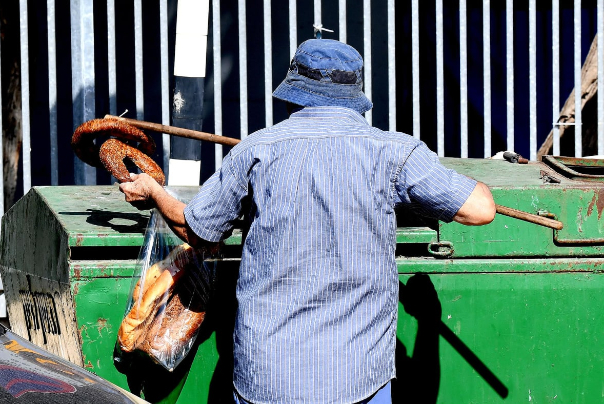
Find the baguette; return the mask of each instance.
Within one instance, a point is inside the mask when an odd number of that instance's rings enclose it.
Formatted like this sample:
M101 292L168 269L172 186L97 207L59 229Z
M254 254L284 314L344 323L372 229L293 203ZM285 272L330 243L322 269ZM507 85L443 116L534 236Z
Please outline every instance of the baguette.
M177 265L181 268L185 266L182 262L184 260L180 257L184 254L188 255L192 248L188 244L184 243L174 248L167 258L149 267L144 275L144 280L141 276L135 287L132 294L134 303L135 302L140 299L150 287L154 284L157 279L165 269L168 266L176 259L178 260ZM141 280L143 287L141 292Z
M185 355L192 344L197 333L205 317L205 311L199 311L191 310L186 302L183 304L183 296L179 293L175 293L168 303L162 316L157 316L149 327L145 338L137 348L146 353L155 360L160 363L167 363L171 371Z
M193 260L193 250L187 243L175 248L167 258L156 264L157 268L148 272L150 282L147 282L147 275L140 291L140 280L135 290L134 298L135 302L130 311L122 322L118 334L118 342L123 352L132 352L145 337L145 331L155 317L158 310L165 305L175 284L184 273L185 264ZM142 296L139 300L136 296Z

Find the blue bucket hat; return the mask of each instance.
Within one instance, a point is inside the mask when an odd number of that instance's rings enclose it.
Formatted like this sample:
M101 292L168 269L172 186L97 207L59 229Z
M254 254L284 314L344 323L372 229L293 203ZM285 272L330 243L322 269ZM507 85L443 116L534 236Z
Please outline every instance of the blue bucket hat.
M360 54L352 47L339 41L326 39L312 39L304 42L298 47L292 60L286 77L273 93L273 97L302 106L337 106L350 108L362 114L372 108L373 104L365 95L362 90L363 81L362 77L363 69L363 60Z

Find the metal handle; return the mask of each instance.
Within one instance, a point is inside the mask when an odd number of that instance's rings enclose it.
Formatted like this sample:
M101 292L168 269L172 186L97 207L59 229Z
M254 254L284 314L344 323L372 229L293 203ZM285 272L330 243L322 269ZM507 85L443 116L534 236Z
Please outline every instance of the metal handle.
M454 251L452 242L446 241L439 241L437 242L433 242L428 244L428 252L432 255L439 257L448 257L452 255Z

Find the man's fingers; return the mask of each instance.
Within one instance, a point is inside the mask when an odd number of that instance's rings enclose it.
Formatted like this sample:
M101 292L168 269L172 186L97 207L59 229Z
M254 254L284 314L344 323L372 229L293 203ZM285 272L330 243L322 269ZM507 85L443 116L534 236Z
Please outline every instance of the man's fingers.
M131 173L129 173L130 177L133 180L131 181L135 181L139 176L139 174Z

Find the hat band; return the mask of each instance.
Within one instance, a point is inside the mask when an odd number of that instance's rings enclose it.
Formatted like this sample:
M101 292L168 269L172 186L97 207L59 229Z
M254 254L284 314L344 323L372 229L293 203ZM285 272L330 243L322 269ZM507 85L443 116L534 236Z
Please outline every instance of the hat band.
M297 68L297 73L302 76L309 78L313 80L320 81L326 76L330 78L331 82L335 84L356 84L358 80L357 73L353 71L333 70L326 70L324 71L317 69L310 68L301 64L296 64L295 68ZM292 65L292 71L294 66Z

